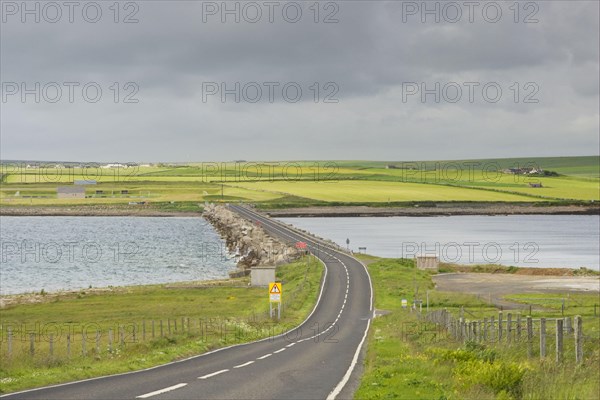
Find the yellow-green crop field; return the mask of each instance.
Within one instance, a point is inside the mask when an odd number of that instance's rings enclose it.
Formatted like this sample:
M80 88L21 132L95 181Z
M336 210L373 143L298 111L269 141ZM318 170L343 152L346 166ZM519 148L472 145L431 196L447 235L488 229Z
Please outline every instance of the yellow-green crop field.
M483 202L587 202L600 200L600 156L583 157L407 162L353 161L317 161L200 163L102 168L97 164L69 166L57 165L27 167L23 164L3 164L0 173L0 206L39 206L127 204L133 202L161 205L178 203L197 208L199 203L207 201L246 202L260 203L266 206L291 205L385 204L389 203L470 201ZM71 185L78 180L94 180L95 184L85 185L85 199L57 199L57 187ZM509 168L521 168L532 165L544 172L533 174L507 172Z
M338 181L320 182L306 181L299 182L279 181L277 182L261 182L237 184L241 188L258 190L273 193L288 194L301 197L328 202L392 202L415 201L514 201L520 202L537 201L536 198L513 194L466 188L429 184L380 181Z

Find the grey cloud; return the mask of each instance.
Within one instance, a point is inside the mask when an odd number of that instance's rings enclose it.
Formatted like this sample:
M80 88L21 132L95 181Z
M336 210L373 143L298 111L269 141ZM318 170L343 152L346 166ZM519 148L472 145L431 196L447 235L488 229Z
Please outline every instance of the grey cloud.
M139 2L138 24L114 24L108 17L97 23L22 24L12 19L1 25L1 76L3 82L96 81L104 88L103 102L93 103L23 104L13 98L2 105L1 158L164 160L315 158L371 158L382 159L532 155L540 152L539 139L544 137L544 154L588 154L598 143L597 126L569 121L594 121L598 102L598 4L594 2L539 2L538 24L513 23L507 3L503 3L503 20L494 24L478 19L473 23L421 23L417 17L403 23L402 2L339 2L338 24L313 23L308 3L303 3L305 18L293 25L278 18L275 23L222 23L215 17L202 21L202 2ZM420 102L417 95L408 102L401 101L402 82L444 83L451 81L502 82L505 97L497 105L480 100L473 103ZM229 100L223 105L216 95L205 104L202 100L202 83L269 82L299 82L304 92L299 103L286 103L279 94L272 105L264 99L257 104ZM539 104L509 101L511 82L531 82L540 84ZM139 84L138 104L113 104L109 87L114 82ZM339 87L338 104L314 103L310 86L334 81ZM294 145L300 136L312 144L307 147ZM564 140L567 130L578 140ZM435 142L440 150L430 151Z

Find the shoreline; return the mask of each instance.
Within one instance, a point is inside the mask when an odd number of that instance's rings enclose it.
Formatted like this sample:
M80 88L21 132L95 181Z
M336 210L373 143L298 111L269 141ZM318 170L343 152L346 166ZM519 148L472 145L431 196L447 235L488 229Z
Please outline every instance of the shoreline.
M28 304L32 304L56 301L57 298L63 298L76 297L82 293L97 295L110 294L129 293L135 290L142 290L157 287L161 287L167 289L196 289L220 287L248 287L247 280L248 279L226 277L219 279L196 280L153 283L144 283L120 286L103 286L87 288L73 289L61 289L54 291L45 291L42 293L38 291L25 292L21 293L0 294L0 310L10 306ZM233 285L239 281L240 285Z
M580 205L535 205L504 203L466 203L460 204L436 203L432 206L430 202L426 205L416 205L401 207L375 207L362 205L358 206L321 206L274 208L264 208L259 210L272 217L380 217L403 216L428 217L443 216L482 215L600 215L600 204ZM163 210L149 207L142 208L136 207L108 206L73 206L0 206L0 216L108 216L153 217L199 217L203 214L202 210L192 211Z
M249 288L249 277L229 277L217 279L148 283L143 283L119 286L103 286L74 289L61 289L54 291L36 291L6 294L0 294L0 310L12 306L50 302L55 301L59 298L67 298L76 297L81 294L91 294L95 295L129 293L136 290L142 290L150 288L161 287L167 289L194 289L217 288ZM494 264L483 265L475 264L455 264L441 263L439 272L431 276L440 276L452 275L463 276L470 275L485 276L489 275L494 276L528 277L541 279L545 278L591 279L600 281L600 271L582 268L549 268L519 267L515 270L511 271L509 266ZM379 261L386 258L376 257Z
M112 217L116 216L139 217L202 217L202 211L168 211L151 208L142 208L108 207L82 206L62 207L49 206L15 207L0 207L0 216L99 216Z
M351 217L382 217L403 216L426 217L480 215L488 216L503 215L600 215L600 207L595 205L586 206L572 205L563 206L559 205L540 206L526 205L504 204L492 203L494 204L460 205L446 205L405 207L384 207L350 206L292 208L278 209L263 209L262 211L272 217Z

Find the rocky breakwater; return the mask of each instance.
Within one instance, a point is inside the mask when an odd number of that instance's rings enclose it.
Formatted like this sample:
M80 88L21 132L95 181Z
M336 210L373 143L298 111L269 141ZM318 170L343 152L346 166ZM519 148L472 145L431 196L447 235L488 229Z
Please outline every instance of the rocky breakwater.
M225 240L228 250L238 258L238 271L229 274L233 277L248 275L252 267L259 266L275 266L293 261L299 257L301 253L294 247L295 243L286 243L268 235L262 227L245 219L221 205L209 204L204 208L203 217L210 222Z

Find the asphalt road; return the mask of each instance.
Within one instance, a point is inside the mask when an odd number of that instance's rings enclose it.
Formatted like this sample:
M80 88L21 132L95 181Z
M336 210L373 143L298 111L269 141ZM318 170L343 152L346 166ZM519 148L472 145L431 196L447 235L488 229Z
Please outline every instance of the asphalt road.
M222 349L180 361L141 371L92 379L11 394L1 397L13 399L129 399L140 398L163 399L310 399L347 398L351 395L348 383L358 379L356 368L372 316L372 291L370 278L364 265L352 257L328 247L279 223L240 206L229 206L232 210L255 222L259 222L271 235L293 242L300 241L306 242L311 252L322 260L326 270L318 302L312 313L300 326L282 335L264 340Z

